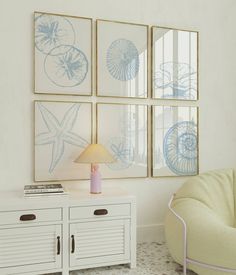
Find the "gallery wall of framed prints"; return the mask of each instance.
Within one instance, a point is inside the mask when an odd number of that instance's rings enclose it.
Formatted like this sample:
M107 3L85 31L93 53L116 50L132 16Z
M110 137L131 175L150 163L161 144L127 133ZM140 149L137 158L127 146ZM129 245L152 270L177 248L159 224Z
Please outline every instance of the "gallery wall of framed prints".
M199 97L198 64L198 32L165 27L151 26L143 24L82 17L44 12L34 12L34 92L38 99L34 101L34 181L52 181L89 179L90 166L86 164L77 164L73 162L89 143L102 143L110 152L116 161L114 163L101 165L102 176L106 179L188 176L195 175L199 173L199 114L198 101Z

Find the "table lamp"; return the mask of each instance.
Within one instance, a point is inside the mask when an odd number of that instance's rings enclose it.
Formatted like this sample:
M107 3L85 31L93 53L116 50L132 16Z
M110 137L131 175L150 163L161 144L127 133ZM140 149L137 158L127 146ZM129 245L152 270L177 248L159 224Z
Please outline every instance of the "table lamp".
M97 194L97 193L101 193L101 175L99 171L99 167L98 163L110 163L115 161L111 154L100 144L91 144L87 147L86 147L84 151L80 154L78 158L76 158L74 162L79 163L91 163L91 168L90 189L90 193Z

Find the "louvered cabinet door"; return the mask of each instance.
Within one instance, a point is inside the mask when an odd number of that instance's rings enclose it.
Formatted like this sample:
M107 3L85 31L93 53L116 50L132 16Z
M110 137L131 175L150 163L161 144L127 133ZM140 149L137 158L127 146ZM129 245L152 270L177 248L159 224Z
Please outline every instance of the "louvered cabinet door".
M17 274L23 271L25 272L43 270L57 268L61 267L61 225L52 225L48 226L21 227L8 229L0 229L0 274Z
M124 262L130 259L130 219L125 219L121 220L99 221L70 224L70 235L71 239L70 250L70 266L73 267L77 266L82 268L91 267L96 264L96 266L107 264L111 264L113 262Z

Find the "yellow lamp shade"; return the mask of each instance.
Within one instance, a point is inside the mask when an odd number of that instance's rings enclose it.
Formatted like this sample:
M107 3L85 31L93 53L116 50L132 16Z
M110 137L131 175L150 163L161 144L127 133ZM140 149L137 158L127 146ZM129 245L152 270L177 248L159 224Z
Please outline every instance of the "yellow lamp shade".
M85 148L85 149L80 155L78 158L76 158L74 162L79 163L110 163L115 161L111 154L100 144L90 144L89 146Z

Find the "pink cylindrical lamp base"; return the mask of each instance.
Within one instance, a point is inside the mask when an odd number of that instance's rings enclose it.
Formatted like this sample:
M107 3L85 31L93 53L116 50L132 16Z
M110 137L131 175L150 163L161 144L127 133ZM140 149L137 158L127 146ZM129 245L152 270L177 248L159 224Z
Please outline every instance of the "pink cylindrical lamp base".
M98 165L92 164L91 169L91 174L90 189L90 193L96 194L101 193L101 175L98 169L99 167Z

